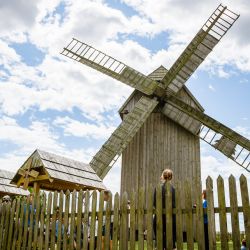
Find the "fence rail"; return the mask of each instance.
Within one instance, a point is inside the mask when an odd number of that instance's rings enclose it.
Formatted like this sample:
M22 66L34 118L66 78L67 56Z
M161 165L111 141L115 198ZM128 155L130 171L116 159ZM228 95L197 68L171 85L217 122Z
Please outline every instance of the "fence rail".
M44 193L32 198L18 198L10 203L0 203L0 249L99 249L110 249L112 243L112 249L140 249L154 250L157 242L157 249L162 249L165 242L167 249L173 249L173 238L175 234L177 249L205 249L204 238L204 216L207 216L208 222L209 249L216 249L219 240L220 249L240 249L242 236L246 239L247 247L250 248L250 211L248 187L246 177L242 175L239 180L239 186L236 185L236 179L231 175L228 180L228 189L226 190L223 178L217 177L215 188L212 178L208 177L206 181L207 199L208 206L204 210L201 196L202 190L202 185L199 181L180 183L175 184L175 192L173 193L170 183L166 185L166 192L162 192L162 185L146 190L142 189L129 195L130 203L128 208L128 194L109 196L108 201L105 201L104 193L95 191L65 192ZM176 219L176 228L172 224ZM242 223L239 216L243 218ZM195 193L196 197L191 196Z

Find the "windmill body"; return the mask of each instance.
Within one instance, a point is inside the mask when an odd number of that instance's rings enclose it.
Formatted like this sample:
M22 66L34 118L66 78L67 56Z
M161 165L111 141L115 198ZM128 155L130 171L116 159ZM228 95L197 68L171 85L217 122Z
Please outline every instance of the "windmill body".
M219 5L168 71L162 66L147 76L123 63L83 42L73 39L63 50L61 54L90 67L136 89L120 110L122 122L92 159L90 164L100 178L104 178L123 152L122 167L121 191L138 190L139 187L146 187L150 184L158 183L161 172L166 166L173 169L176 180L200 180L200 148L199 139L203 140L243 168L250 172L250 141L246 138L209 116L205 114L203 108L192 95L185 85L188 80L194 72L237 20L239 15L233 12L223 5Z
M172 120L162 113L162 105L158 105L153 111L125 149L122 154L121 187L121 194L125 191L129 194L134 190L139 191L140 187L148 188L151 185L156 186L159 182L159 178L164 168L169 168L173 170L174 174L174 183L177 179L181 184L186 180L200 179L201 175L200 160L200 142L199 138ZM134 109L135 104L139 101L143 94L135 90L120 109L119 112L122 119ZM203 113L203 109L196 99L192 95L188 89L185 87L178 92L178 97L185 102ZM167 71L162 65L148 76L148 77L156 81L161 81Z

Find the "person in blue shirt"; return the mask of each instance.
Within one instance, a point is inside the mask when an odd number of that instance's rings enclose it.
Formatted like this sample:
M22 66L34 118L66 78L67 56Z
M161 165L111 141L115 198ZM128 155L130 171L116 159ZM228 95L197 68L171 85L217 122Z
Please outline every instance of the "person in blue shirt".
M207 214L204 214L204 228L205 244L205 250L209 250L209 245L208 230L208 218ZM203 204L203 208L207 208L207 201L206 194L206 190L203 190L202 194Z
M242 241L241 250L247 250L246 243L246 239L243 239Z

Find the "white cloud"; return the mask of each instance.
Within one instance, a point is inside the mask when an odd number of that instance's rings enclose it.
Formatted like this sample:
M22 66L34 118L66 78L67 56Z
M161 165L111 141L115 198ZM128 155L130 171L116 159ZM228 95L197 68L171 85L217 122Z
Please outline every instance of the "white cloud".
M9 152L5 153L0 151L0 165L1 167L11 171L16 171L24 162L31 154L35 149L39 149L54 153L78 160L87 163L91 160L96 150L97 149L92 148L78 149L73 148L69 148L64 144L59 141L59 137L56 132L56 131L45 122L39 121L32 121L29 126L22 126L18 124L16 120L10 117L5 116L0 119L0 141L2 144L7 143L14 149Z
M245 127L238 125L240 126L235 127L234 130L236 131L247 138L250 139L250 127Z
M25 0L9 0L7 1L1 1L0 4L0 14L1 18L0 27L0 34L4 34L9 33L9 29L13 31L13 33L19 30L26 30L34 25L36 17L38 13L38 10L37 5L39 1Z
M205 4L201 1L193 1L179 0L174 3L169 0L164 0L156 3L152 0L123 0L123 2L135 8L141 15L146 17L152 21L155 32L156 33L163 31L169 31L169 39L171 45L187 45L195 35L213 11L218 6L220 2L216 0L210 1ZM223 1L230 9L237 13L242 14L230 31L226 35L209 56L203 64L202 68L206 70L207 66L214 66L227 64L232 65L243 71L250 71L250 36L248 35L250 19L250 12L248 6L248 0L242 0L238 1ZM179 52L174 55L178 56ZM226 75L222 74L222 78Z
M0 119L0 139L3 141L7 141L12 144L17 146L21 151L25 153L33 151L37 148L56 151L63 151L64 145L57 142L58 137L55 132L50 128L48 124L40 121L32 121L30 125L26 127L20 126L15 119L5 116Z
M64 130L64 134L67 136L74 136L79 137L96 139L103 140L107 139L115 129L116 127L111 126L102 124L98 125L92 124L85 122L81 122L77 120L74 120L68 117L59 117L54 121L54 125L61 126Z

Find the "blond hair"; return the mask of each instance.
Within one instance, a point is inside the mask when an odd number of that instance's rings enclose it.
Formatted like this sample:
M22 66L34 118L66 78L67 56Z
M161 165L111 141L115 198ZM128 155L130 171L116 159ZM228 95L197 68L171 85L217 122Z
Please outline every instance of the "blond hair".
M173 171L169 169L164 169L162 173L162 177L164 181L168 181L172 180L173 175Z

